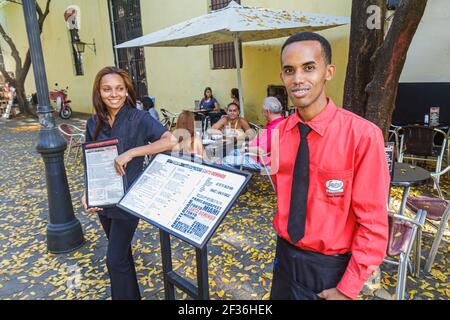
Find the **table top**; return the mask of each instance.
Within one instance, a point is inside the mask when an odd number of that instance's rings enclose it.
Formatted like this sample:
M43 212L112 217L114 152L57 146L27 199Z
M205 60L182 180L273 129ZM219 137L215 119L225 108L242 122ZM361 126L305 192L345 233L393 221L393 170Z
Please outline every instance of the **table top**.
M404 187L422 185L427 183L431 178L430 172L420 167L416 166L406 163L400 163L396 162L394 165L394 174L391 183L394 186L400 186Z
M403 126L403 127L410 126L423 126L428 127L434 129L432 128L440 129L445 131L445 130L449 129L450 126L449 123L445 122L440 122L438 125L434 126L429 125L431 124L426 124L423 122L414 122L416 123L411 123Z

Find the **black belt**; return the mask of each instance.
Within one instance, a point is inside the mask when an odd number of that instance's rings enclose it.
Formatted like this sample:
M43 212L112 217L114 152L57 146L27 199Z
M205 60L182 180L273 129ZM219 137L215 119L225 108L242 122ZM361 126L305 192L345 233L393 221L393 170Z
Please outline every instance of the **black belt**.
M318 252L309 250L305 250L294 245L285 239L279 236L277 237L282 240L285 244L294 249L299 251L303 251L318 254L325 255L325 254ZM347 257L351 256L351 252L349 252L342 254L338 254L330 255L328 256L343 257Z

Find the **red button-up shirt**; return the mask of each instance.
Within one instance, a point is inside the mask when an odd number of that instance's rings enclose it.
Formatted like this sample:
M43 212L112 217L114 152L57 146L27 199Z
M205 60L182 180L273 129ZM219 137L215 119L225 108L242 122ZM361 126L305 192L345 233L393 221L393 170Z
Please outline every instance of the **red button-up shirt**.
M266 126L257 137L254 138L249 144L250 147L258 147L262 148L265 152L270 155L271 151L272 132L277 126L280 122L284 120L284 117L281 117L269 122L268 122ZM271 165L270 161L270 157L263 156L264 162L267 166ZM251 157L256 161L260 163L260 158Z
M305 233L304 237L295 245L301 249L313 251L328 255L352 253L347 269L337 287L340 292L353 299L357 297L365 282L381 263L385 256L388 236L388 215L386 206L390 180L384 148L384 140L381 130L374 124L346 110L336 107L332 100L328 98L328 104L324 110L313 119L306 123L296 113L279 124L279 143L272 144L272 170L276 171L277 198L278 210L272 223L279 236L292 243L287 231L293 172L300 139L298 127L299 121L313 128L307 137L310 157L310 168Z

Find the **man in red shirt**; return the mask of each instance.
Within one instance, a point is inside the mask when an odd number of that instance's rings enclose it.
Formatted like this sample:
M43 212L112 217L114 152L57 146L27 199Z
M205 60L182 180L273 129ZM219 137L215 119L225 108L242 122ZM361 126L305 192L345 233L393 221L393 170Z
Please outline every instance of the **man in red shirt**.
M305 32L291 36L283 45L281 53L281 78L297 112L279 124L279 144L272 145L272 168L276 168L277 199L278 209L273 222L278 237L272 284L271 299L325 299L330 300L355 299L366 281L384 259L388 236L388 217L386 205L390 181L384 149L384 140L381 130L374 124L342 108L337 108L331 99L326 96L325 83L334 77L335 66L331 64L331 47L326 39L315 33Z

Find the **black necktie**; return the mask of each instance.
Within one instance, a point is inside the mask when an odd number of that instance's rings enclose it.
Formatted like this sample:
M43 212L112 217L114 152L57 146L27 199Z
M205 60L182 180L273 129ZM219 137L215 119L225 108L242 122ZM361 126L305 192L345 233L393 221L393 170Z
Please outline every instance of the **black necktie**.
M304 235L305 229L306 213L309 179L309 149L306 137L310 133L311 128L300 122L298 126L300 133L300 143L296 158L293 177L291 193L290 208L288 223L288 233L293 243L297 243Z

